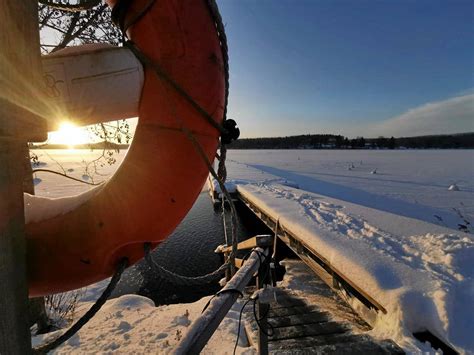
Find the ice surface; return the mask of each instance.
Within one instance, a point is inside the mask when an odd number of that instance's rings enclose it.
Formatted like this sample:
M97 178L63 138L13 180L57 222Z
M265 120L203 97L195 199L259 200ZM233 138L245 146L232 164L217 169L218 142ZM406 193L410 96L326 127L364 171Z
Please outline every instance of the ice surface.
M460 214L474 221L474 150L468 150L246 150L229 150L227 157L227 167L229 179L266 182L287 180L298 185L301 189L361 205L457 229L459 223L463 223ZM455 183L461 191L448 191L449 187ZM350 164L354 164L354 169L346 170ZM370 173L377 168L377 174Z

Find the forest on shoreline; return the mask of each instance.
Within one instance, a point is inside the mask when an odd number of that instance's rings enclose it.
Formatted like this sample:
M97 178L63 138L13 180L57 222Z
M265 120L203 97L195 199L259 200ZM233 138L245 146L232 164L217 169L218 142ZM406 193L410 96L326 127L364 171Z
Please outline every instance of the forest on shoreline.
M457 134L404 137L397 138L393 137L387 138L388 137L369 138L359 137L351 139L341 135L325 134L314 134L280 137L258 138L243 138L236 141L228 146L229 149L470 149L474 148L474 132Z

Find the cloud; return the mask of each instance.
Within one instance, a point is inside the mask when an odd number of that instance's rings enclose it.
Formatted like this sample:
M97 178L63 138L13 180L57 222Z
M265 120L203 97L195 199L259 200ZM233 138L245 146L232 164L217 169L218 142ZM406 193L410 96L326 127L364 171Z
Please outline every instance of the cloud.
M453 133L474 132L474 94L469 94L440 101L425 104L409 110L402 114L375 125L370 130L374 136L395 136L395 137Z

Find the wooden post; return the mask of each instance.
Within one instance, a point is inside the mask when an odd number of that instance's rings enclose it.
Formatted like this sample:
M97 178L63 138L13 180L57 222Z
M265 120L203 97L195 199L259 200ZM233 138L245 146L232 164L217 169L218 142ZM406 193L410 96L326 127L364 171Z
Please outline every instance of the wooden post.
M45 122L37 115L45 111L44 101L40 100L41 67L39 45L37 0L14 1L8 0L0 0L0 287L0 354L27 354L31 352L31 343L28 322L28 293L26 280L23 191L24 166L24 145L29 141L46 140Z
M267 325L267 317L266 319L268 309L263 309L268 306L261 302L258 298L256 301L256 313L259 321L258 332L258 338L257 349L259 355L268 355L268 346ZM258 290L262 289L264 287L263 276L260 269L256 278L256 286Z
M21 150L21 144L17 142L9 142L1 141L0 148L0 202L0 326L0 354L26 354L30 352L31 348L30 334L28 324L28 297L26 281L24 223L22 174L23 166L18 163L22 161Z
M28 322L29 327L34 326L32 325L37 324L37 333L41 334L42 333L46 332L50 329L49 318L48 318L45 306L45 297L37 297L29 299L29 309L28 313L29 323ZM23 192L33 195L35 194L35 191L33 179L33 175L30 157L28 144L22 146L23 150L22 154L23 158Z

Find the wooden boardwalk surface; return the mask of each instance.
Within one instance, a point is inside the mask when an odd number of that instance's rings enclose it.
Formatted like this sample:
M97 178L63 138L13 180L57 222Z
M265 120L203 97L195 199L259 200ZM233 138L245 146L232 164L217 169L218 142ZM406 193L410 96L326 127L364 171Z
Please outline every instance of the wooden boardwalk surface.
M280 287L276 289L276 301L269 302L268 322L273 330L269 330L268 345L270 354L400 354L404 353L395 343L389 340L379 341L364 333L372 328L365 322L332 290L326 284L320 280L300 261L295 261L301 272L307 272L304 281L304 292L295 291ZM256 345L258 337L258 328L254 315L252 302L244 309L245 327L248 337L252 345Z

